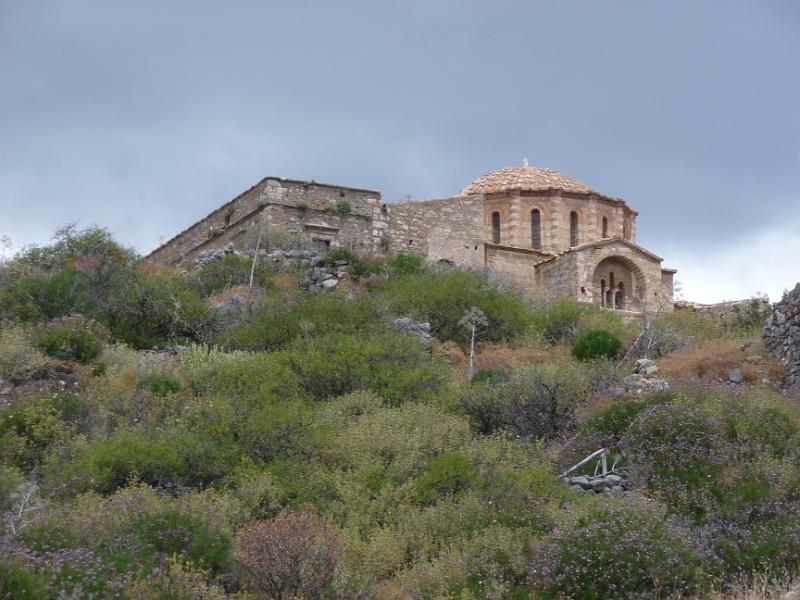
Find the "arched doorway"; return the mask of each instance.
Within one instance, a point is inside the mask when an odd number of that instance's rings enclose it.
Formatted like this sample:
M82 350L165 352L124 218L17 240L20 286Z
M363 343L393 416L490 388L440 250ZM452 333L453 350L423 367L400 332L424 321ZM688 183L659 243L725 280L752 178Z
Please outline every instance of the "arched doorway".
M616 310L640 310L641 300L645 298L645 279L639 267L632 260L618 256L613 256L601 260L594 269L592 285L594 291L593 296L593 301L605 308Z

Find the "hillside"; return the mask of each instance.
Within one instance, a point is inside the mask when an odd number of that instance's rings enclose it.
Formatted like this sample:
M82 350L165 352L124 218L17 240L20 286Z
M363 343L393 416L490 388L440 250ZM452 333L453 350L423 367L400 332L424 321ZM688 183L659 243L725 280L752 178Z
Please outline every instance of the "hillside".
M595 306L564 301L532 304L480 274L425 263L412 253L367 258L339 248L319 257L304 237L280 230L267 230L260 253L230 247L205 253L188 273L146 264L100 229L65 230L50 245L26 249L0 269L0 597L169 599L534 598L778 598L800 573L800 391L784 384L781 364L763 349L763 315L754 309L719 322L687 310L633 322ZM560 476L601 448L605 454ZM241 240L239 248L255 248L254 240Z

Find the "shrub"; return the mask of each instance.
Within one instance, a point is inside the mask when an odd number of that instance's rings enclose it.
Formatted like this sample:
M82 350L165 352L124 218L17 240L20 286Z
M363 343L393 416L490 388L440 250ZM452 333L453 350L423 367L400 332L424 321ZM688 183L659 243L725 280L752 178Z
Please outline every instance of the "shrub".
M595 416L584 425L585 430L597 433L612 443L618 442L624 435L630 425L641 412L651 405L645 401L625 398L617 401Z
M190 281L192 286L204 297L208 297L218 292L230 287L249 283L252 269L252 258L245 258L234 255L226 255L222 259L210 263L191 275ZM263 288L267 286L274 272L270 265L263 260L257 260L255 267L253 283Z
M654 406L640 413L628 429L624 442L631 459L637 466L637 474L649 489L663 497L671 507L702 517L708 509L710 490L723 470L727 449L725 443L724 427L709 404L700 404L687 397L668 404Z
M173 375L168 373L154 373L147 374L140 378L137 385L138 389L147 390L155 396L164 397L171 393L177 393L181 388L181 384L179 379Z
M212 529L204 522L189 514L174 509L146 515L131 525L127 533L146 546L166 556L177 556L203 569L209 569L213 572L218 572L227 566L230 560L231 541L227 535Z
M23 383L40 377L48 364L49 360L39 351L33 345L29 331L24 327L7 322L0 322L0 377L14 384Z
M607 500L601 505L595 505L569 525L559 529L552 535L550 548L545 554L546 558L537 564L537 574L543 587L547 587L553 595L587 599L665 597L684 594L703 587L705 577L701 569L700 556L687 529L673 519L667 518L655 502L631 499Z
M56 593L48 589L48 581L44 575L15 564L6 564L0 563L0 597L17 600L47 600L56 598Z
M470 382L471 384L486 383L499 383L506 379L506 374L500 370L494 369L481 369L474 374Z
M398 253L389 260L388 265L391 273L395 275L413 275L422 273L424 269L424 260L420 255L408 253Z
M592 330L582 335L573 346L571 352L574 357L580 360L584 360L598 358L612 358L616 357L622 347L622 343L619 339L609 332L604 330Z
M298 340L292 347L281 355L281 360L295 373L297 380L304 390L319 400L343 395L358 390L371 390L392 404L415 400L420 401L432 399L446 390L443 372L416 338L390 333L372 335L368 337L342 334Z
M538 438L550 439L572 423L576 405L585 399L591 390L588 374L580 365L544 363L520 369L506 380L492 385L481 384L465 389L459 399L462 408L473 421L478 431L486 435L502 428L519 438L527 440Z
M381 316L375 301L370 298L349 299L342 294L315 294L302 297L301 301L287 306L282 302L269 303L254 317L226 334L228 345L236 349L257 351L262 350L280 350L301 336L311 337L335 333L351 333L375 329L375 321Z
M142 431L130 431L120 430L109 437L95 442L85 450L69 468L66 475L70 484L77 487L76 491L89 488L105 494L113 492L135 479L156 487L204 487L222 479L238 461L239 455L238 449L225 439L182 431L167 431L149 434Z
M413 484L415 501L425 504L433 503L443 496L457 493L470 487L476 480L475 470L465 456L459 453L444 453L428 460L421 475L414 480Z
M72 316L51 321L47 325L39 327L34 333L34 345L48 355L65 360L72 360L87 364L99 356L102 351L102 341L107 339L108 335L103 328L89 319L78 316Z
M75 433L75 427L63 421L50 397L21 403L10 410L0 413L0 455L11 463L26 471L30 471L42 463L54 449L67 443Z
M463 328L459 323L465 312L473 306L485 313L489 324L481 333L481 339L489 341L512 340L527 329L530 323L530 313L526 304L509 292L502 291L477 274L461 271L452 271L447 273L424 273L419 275L396 277L374 286L395 313L408 315L420 320L430 322L433 335L442 340L452 340L464 343L467 339Z
M294 512L281 514L273 520L254 522L239 534L236 558L244 571L247 583L261 598L321 598L331 580L340 555L340 546L336 534L324 521L308 510L299 510Z
M345 199L341 199L336 202L335 207L336 212L343 215L352 213L352 207L349 201Z

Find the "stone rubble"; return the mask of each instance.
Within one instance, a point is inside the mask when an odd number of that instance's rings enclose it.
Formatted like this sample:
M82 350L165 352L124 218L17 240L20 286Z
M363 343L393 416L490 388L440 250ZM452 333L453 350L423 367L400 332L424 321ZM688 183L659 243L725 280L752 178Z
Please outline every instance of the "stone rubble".
M790 385L800 382L800 282L792 290L786 293L781 301L775 304L763 332L764 343L767 350L783 362L787 381Z
M630 488L627 479L620 474L611 472L605 475L591 476L583 475L567 478L567 483L578 492L590 494L616 494L621 493Z
M669 384L666 380L655 377L660 371L655 362L649 359L643 358L636 361L634 366L633 373L625 377L622 382L623 387L625 392L636 397L640 397L655 392L669 391Z
M423 323L407 317L402 317L394 320L393 324L395 329L409 333L416 336L426 345L430 345L431 331L430 323L426 322Z

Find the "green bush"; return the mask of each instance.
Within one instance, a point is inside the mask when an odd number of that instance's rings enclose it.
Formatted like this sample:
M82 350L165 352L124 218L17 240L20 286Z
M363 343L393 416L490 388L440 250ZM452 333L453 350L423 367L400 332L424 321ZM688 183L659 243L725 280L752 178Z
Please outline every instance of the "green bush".
M571 353L576 359L583 360L598 358L613 358L617 356L622 347L622 342L610 332L603 330L592 330L582 335L575 343L572 347Z
M35 572L18 565L0 563L0 597L18 600L42 600L55 599L58 595L49 589L46 576Z
M423 272L425 266L424 259L419 254L403 253L398 253L391 258L388 263L390 271L393 275L415 275Z
M143 390L147 390L155 396L164 397L171 393L177 393L181 388L181 384L179 379L170 373L157 373L149 373L141 377L138 382L137 387Z
M534 307L531 315L532 329L545 344L551 345L563 342L573 343L583 334L593 329L605 329L620 337L628 335L629 326L624 323L619 315L611 311L605 310L594 304L577 302L570 300L559 300L539 304Z
M465 344L468 338L466 331L459 323L467 310L474 306L485 313L489 324L479 332L480 339L488 341L513 340L526 331L530 324L530 312L525 303L511 293L502 291L477 274L460 271L453 271L446 273L427 273L391 278L372 287L396 314L408 315L419 320L430 322L433 335L442 340L453 340Z
M66 472L67 483L74 492L92 489L104 494L109 494L136 479L155 487L205 487L222 480L239 460L240 451L229 439L177 430L150 434L145 432L119 430L106 439L97 440L82 453Z
M550 439L572 423L576 406L585 399L592 389L591 373L581 365L548 363L521 368L505 380L492 384L479 384L464 389L459 399L462 409L471 418L476 429L483 434L489 434L503 428L516 437L527 440L538 438Z
M491 384L501 382L507 378L507 374L502 371L495 369L481 369L474 374L470 382L471 384L487 383Z
M699 554L688 530L679 523L666 517L663 510L654 503L629 499L612 500L607 498L602 504L596 505L570 525L555 532L550 549L540 561L537 571L548 575L539 583L555 596L587 599L673 597L693 592L704 587L706 580Z
M75 433L75 425L64 421L58 411L52 398L43 398L22 403L9 410L0 413L0 457L25 471L30 471L43 463L54 450L68 443Z
M651 405L646 401L625 398L617 401L595 416L584 425L585 430L598 433L604 438L614 443L622 439L629 426L641 412Z
M252 259L238 256L231 254L208 264L198 271L192 274L190 280L192 286L204 297L208 297L220 291L230 287L249 283L252 269ZM262 288L268 286L270 279L274 272L270 265L263 260L257 260L253 280L255 284Z
M34 345L45 353L53 357L65 360L72 360L87 364L99 356L102 351L102 344L99 338L93 332L68 324L56 324L37 331L34 335Z
M299 302L287 305L283 302L275 302L267 303L263 310L248 321L236 327L231 332L226 333L227 345L235 349L250 350L280 350L301 336L309 337L337 333L352 333L374 329L376 318L380 318L380 311L374 299L367 297L349 299L344 294L334 293L332 294L310 294L302 296Z
M340 214L344 215L352 213L352 207L349 201L345 199L341 199L336 202L335 207L335 211Z
M434 503L444 496L454 494L467 489L476 481L476 472L465 455L454 452L441 454L431 459L426 463L424 471L413 481L414 497L415 501L425 504L430 504Z
M231 539L223 533L212 529L203 521L190 514L175 510L166 510L161 512L146 515L131 525L127 533L145 545L166 556L177 556L202 569L206 569L216 573L227 567L230 561Z
M409 401L429 401L440 396L446 389L444 374L417 339L392 333L363 336L339 334L299 340L281 354L281 359L295 374L300 386L314 398L320 400L344 395L357 390L371 390L391 404L397 404Z

